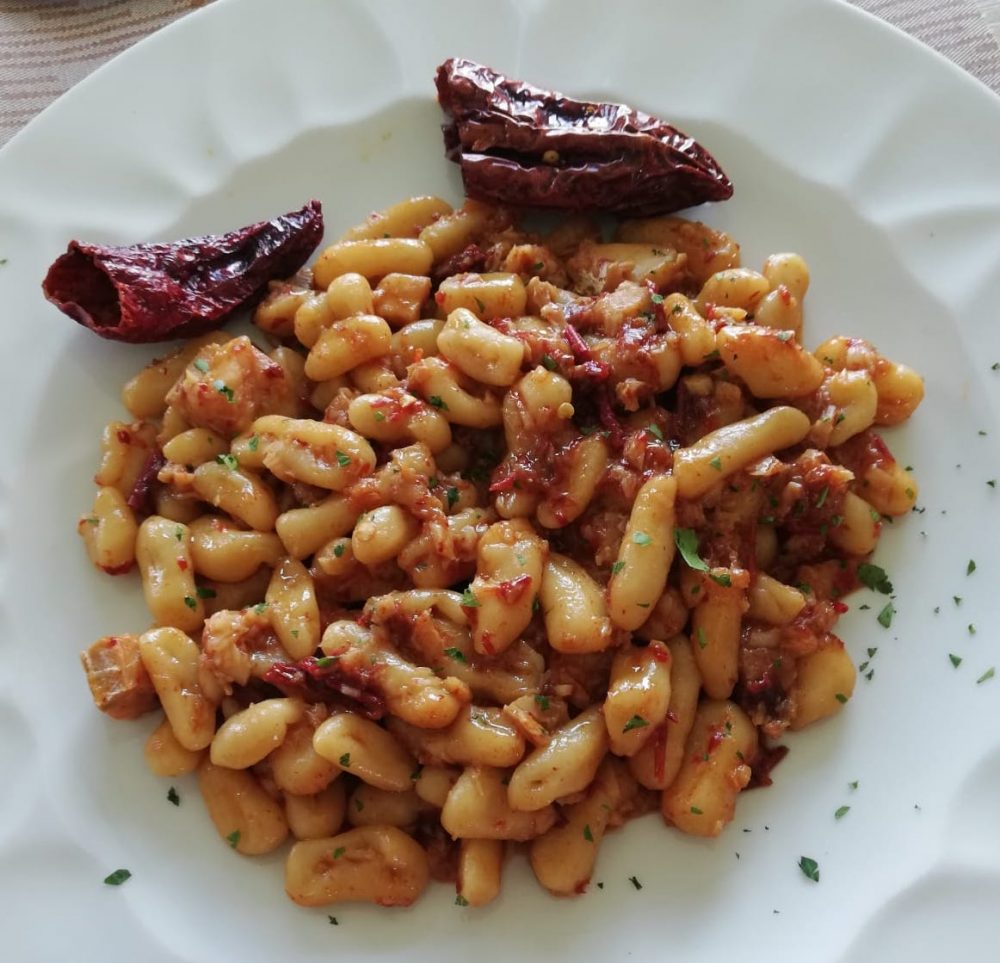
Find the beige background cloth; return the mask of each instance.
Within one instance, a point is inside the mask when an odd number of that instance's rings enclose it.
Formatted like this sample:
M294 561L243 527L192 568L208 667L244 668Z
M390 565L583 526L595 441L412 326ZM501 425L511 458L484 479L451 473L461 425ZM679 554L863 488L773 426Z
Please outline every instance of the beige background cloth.
M8 140L42 109L105 61L159 28L212 0L4 0L0 0L0 146ZM852 0L856 5L887 20L935 48L1000 93L1000 0Z

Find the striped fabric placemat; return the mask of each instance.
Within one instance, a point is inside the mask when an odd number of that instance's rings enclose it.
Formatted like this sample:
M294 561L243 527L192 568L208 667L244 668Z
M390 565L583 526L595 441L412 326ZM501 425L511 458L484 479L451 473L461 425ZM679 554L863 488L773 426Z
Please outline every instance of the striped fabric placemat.
M211 0L0 0L0 146L8 140L42 109L105 61L150 33ZM896 25L941 52L1000 93L1000 0L852 0L856 5Z

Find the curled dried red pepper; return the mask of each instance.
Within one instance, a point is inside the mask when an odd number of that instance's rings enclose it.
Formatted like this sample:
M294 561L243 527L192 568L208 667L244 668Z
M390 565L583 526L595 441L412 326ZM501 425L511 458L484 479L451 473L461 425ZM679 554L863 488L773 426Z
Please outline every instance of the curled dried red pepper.
M733 186L713 156L687 134L649 115L620 104L579 101L508 78L483 65L465 59L450 59L437 68L438 99L447 119L443 127L447 157L460 165L466 192L472 198L520 206L608 212L632 216L668 213L705 202L729 199Z
M52 264L43 283L44 295L64 313L102 337L123 342L148 343L201 334L227 321L235 312L254 303L266 290L269 280L293 275L306 261L323 236L323 217L320 203L314 199L299 210L225 234L196 237L169 243L147 243L124 247L105 246L72 241L66 252Z

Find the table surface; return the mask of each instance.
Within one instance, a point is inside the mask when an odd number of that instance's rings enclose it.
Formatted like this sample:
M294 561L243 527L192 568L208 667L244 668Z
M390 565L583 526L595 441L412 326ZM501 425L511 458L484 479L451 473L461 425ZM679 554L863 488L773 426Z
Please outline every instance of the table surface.
M163 26L212 0L0 0L0 147L53 100L111 57ZM851 0L854 4L882 18L932 46L1000 94L1000 0Z

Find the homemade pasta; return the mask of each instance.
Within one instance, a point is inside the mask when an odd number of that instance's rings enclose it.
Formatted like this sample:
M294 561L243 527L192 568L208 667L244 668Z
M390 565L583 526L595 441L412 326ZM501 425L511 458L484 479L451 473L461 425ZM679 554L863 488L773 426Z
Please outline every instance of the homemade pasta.
M768 784L777 736L838 713L853 693L856 669L833 628L887 517L915 507L918 486L876 431L909 418L923 397L922 379L860 339L836 336L810 353L801 336L809 267L796 254L774 254L757 271L742 265L736 240L703 224L670 216L622 220L609 240L595 221L570 216L544 236L530 231L507 209L471 201L456 210L439 198L417 196L374 215L321 252L312 268L277 284L255 310L255 337L210 333L144 368L122 391L132 422L112 422L103 432L94 505L78 526L93 564L115 576L137 566L153 625L146 632L102 637L82 657L97 707L119 720L163 713L146 746L147 763L161 777L194 774L220 838L245 856L270 852L292 839L285 870L287 895L306 907L353 900L408 906L434 877L455 883L460 905L482 906L499 895L505 854L523 841L539 883L558 896L585 891L607 832L652 809L681 832L714 838L731 822L741 790Z

